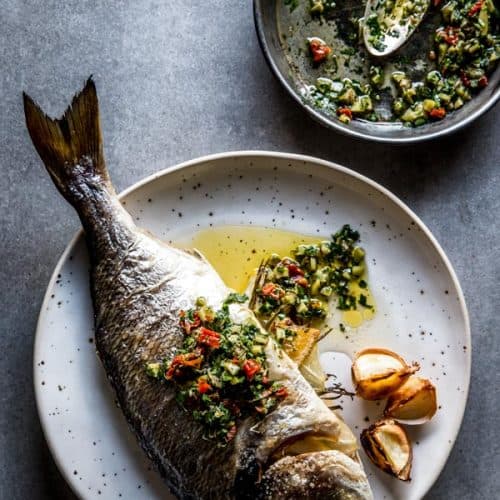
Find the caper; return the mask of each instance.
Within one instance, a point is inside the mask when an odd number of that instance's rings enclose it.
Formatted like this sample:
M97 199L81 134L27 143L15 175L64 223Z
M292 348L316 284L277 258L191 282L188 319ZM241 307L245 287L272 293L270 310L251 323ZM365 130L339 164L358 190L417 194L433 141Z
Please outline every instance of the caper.
M357 263L361 262L365 256L365 251L360 247L358 246L354 248L352 252L352 256L353 260Z
M198 297L195 303L197 307L202 307L206 305L206 299L203 297Z

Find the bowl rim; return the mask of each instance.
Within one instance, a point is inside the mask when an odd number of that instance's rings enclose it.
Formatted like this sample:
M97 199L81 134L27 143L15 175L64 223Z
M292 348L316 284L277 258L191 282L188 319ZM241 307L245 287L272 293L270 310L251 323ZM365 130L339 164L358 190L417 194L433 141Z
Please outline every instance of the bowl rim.
M351 127L344 125L329 118L309 104L304 101L294 87L288 82L279 69L272 56L266 39L263 21L262 6L262 1L270 1L268 0L253 0L253 11L255 28L258 40L267 63L272 72L277 79L287 91L290 96L315 120L327 128L341 133L346 136L382 143L399 144L408 144L426 141L439 138L457 131L469 125L476 119L494 107L500 98L500 85L497 86L488 100L487 100L464 118L456 123L440 130L430 132L419 135L406 137L387 137L371 134L356 130Z

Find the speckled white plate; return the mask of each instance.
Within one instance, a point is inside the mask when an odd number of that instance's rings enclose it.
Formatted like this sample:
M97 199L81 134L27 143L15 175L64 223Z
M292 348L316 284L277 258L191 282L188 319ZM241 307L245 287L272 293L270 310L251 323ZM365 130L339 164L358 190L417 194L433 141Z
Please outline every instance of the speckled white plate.
M401 483L376 469L363 457L376 498L411 500L421 498L430 488L443 468L459 429L466 401L470 374L470 333L467 311L459 284L447 258L427 228L403 203L386 190L363 176L342 167L309 157L277 153L241 152L205 157L159 172L126 190L121 197L138 224L168 241L183 239L201 228L231 224L277 227L312 235L327 236L346 222L360 229L362 243L368 253L369 279L377 305L375 318L356 331L348 332L353 344L347 351L373 345L387 347L422 365L421 373L434 381L438 388L439 409L434 419L424 426L409 428L414 444L413 480L408 484ZM36 335L34 358L35 391L40 418L49 445L62 474L81 498L161 499L167 496L166 488L141 451L114 402L114 398L95 353L93 341L93 317L88 285L88 265L83 237L80 233L70 243L56 267L43 302ZM381 414L382 405L343 398L344 416L357 434ZM349 361L345 355L322 353L322 359L328 372L336 372L340 381L349 386Z

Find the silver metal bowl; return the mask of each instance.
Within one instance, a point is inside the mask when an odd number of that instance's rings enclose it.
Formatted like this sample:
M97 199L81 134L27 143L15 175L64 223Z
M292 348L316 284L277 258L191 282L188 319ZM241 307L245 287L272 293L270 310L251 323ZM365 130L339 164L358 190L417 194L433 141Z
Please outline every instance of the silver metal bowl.
M254 16L256 29L259 41L265 57L272 71L288 92L312 117L325 126L349 136L380 142L393 143L408 143L422 141L435 138L449 134L465 126L493 107L500 98L500 64L489 78L489 85L482 90L460 109L452 113L443 120L438 122L429 123L419 127L409 128L397 122L373 122L362 120L353 120L350 124L346 125L330 115L306 103L300 92L304 84L297 72L292 69L280 39L278 27L278 3L284 0L254 0Z

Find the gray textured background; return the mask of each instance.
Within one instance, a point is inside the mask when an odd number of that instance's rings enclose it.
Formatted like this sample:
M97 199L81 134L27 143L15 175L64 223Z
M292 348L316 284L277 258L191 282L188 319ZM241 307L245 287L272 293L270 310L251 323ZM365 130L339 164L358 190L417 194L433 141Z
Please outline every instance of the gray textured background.
M69 499L73 496L56 469L43 438L35 408L32 381L32 343L38 312L51 272L64 247L79 225L76 217L55 190L40 163L25 131L20 92L27 89L50 113L60 114L71 96L92 72L98 87L108 163L118 190L159 169L204 154L239 149L266 149L310 154L340 163L371 177L393 191L421 216L448 253L462 283L470 311L473 335L472 385L465 420L451 457L429 498L497 499L500 489L500 467L498 437L500 372L498 365L500 255L498 236L500 147L500 107L495 109L464 131L446 139L419 146L395 147L357 142L329 132L311 121L285 94L267 68L255 37L250 0L161 1L5 0L0 1L0 163L2 171L0 178L0 280L1 286L0 383L0 499Z

